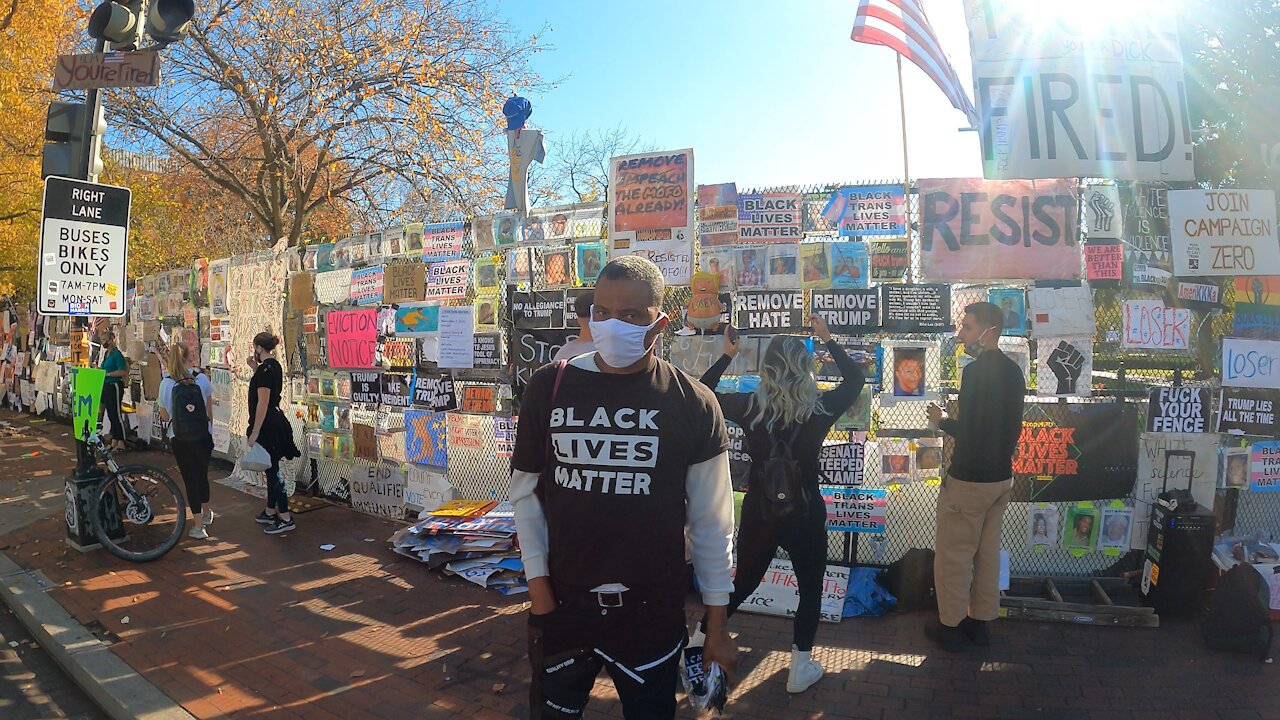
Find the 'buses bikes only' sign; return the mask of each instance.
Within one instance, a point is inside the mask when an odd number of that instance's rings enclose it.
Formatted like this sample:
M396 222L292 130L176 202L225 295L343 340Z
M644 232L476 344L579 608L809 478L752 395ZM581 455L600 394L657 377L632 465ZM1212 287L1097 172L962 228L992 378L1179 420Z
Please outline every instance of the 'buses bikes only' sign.
M122 317L126 314L125 304L128 230L129 226L131 193L129 189L58 177L48 177L45 186L38 276L39 310L44 315L84 315Z

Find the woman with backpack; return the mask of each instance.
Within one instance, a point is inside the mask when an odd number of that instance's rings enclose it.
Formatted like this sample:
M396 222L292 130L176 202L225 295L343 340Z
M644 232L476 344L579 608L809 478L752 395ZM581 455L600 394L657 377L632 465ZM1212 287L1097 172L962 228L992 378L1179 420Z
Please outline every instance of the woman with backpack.
M210 498L208 472L213 446L210 423L212 390L210 380L197 369L191 352L183 342L174 340L169 349L167 375L162 381L158 393L162 419L168 422L168 435L171 447L186 489L187 500L193 516L198 521L188 534L195 539L205 539L209 537L207 529L215 515L207 504Z
M809 318L814 332L825 344L843 378L838 387L824 393L818 390L814 372L814 358L804 337L775 336L761 358L760 384L752 393L717 393L725 420L740 425L744 432L752 469L744 502L737 544L737 571L728 610L730 616L757 589L780 545L790 556L798 583L799 601L793 628L793 644L787 692L801 693L819 680L824 669L810 656L818 624L827 556L826 509L819 488L819 453L832 426L854 403L865 385L864 372L832 338L827 323L815 314ZM735 330L730 326L724 333L724 354L702 377L700 382L714 390L740 348ZM701 636L701 626L690 644L697 644ZM786 502L776 502L779 494L787 494Z
M270 457L272 464L266 472L267 490L267 508L254 519L267 527L263 530L268 534L276 535L294 530L295 526L289 509L287 492L281 475L280 461L300 457L289 421L280 407L283 387L283 368L273 353L281 340L270 332L260 332L253 339L253 354L248 363L255 372L250 382L248 398L249 424L247 434L248 448L259 443Z

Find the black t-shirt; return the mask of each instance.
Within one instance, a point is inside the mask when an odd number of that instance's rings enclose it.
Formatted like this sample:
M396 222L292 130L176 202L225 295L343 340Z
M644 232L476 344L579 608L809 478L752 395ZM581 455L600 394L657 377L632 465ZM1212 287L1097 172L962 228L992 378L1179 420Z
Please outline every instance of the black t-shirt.
M1026 383L1020 367L1002 352L992 349L983 352L965 368L956 417L944 419L939 426L956 440L948 471L949 475L959 480L980 483L1004 481L1012 477L1012 458L1022 429L1024 396L1026 391Z
M728 450L728 438L718 403L707 387L665 361L657 360L648 371L628 375L604 374L567 365L552 407L547 407L559 367L550 364L533 375L525 392L512 464L516 470L540 474L539 491L548 527L550 576L554 584L584 591L601 584L619 582L638 591L682 592L686 581L685 566L686 479L688 467L711 459ZM548 459L548 431L555 449Z
M256 415L258 400L258 389L267 388L270 392L268 409L278 409L281 403L283 382L283 368L275 358L267 358L258 365L250 381L248 402L249 416L251 425Z

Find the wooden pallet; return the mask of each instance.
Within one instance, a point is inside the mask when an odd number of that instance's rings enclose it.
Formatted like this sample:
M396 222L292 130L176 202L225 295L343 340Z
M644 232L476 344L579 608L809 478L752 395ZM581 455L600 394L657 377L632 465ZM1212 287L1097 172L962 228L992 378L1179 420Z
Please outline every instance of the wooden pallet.
M1159 618L1152 607L1142 606L1137 591L1124 580L1117 578L1029 577L1013 577L1010 582L1010 589L1001 593L1001 616L1007 618L1107 626L1138 627L1159 627Z

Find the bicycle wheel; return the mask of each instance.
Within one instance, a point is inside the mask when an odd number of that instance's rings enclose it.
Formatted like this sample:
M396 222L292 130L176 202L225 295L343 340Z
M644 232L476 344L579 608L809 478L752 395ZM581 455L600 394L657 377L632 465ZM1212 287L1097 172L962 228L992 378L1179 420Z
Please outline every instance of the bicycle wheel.
M186 503L174 480L158 468L142 465L121 466L117 473L107 479L96 496L91 510L95 532L103 547L116 556L132 562L144 562L156 559L174 547L182 536L186 522Z

